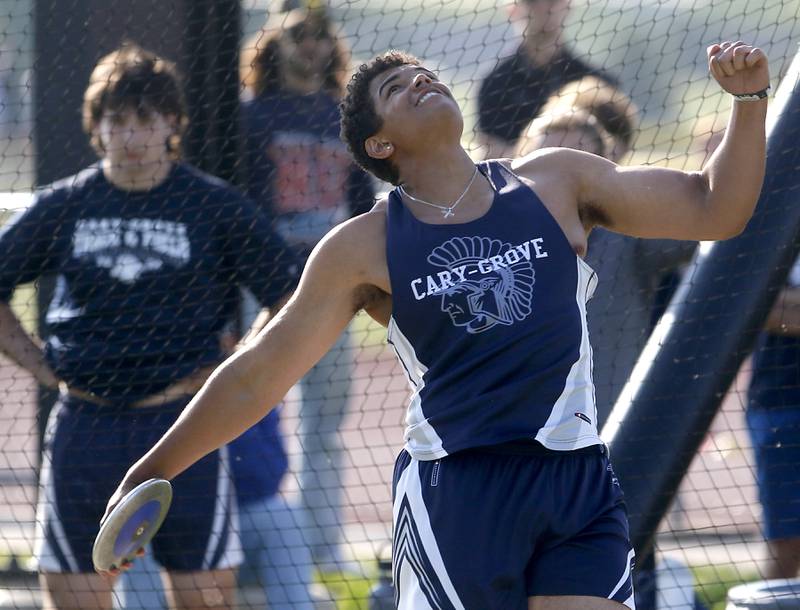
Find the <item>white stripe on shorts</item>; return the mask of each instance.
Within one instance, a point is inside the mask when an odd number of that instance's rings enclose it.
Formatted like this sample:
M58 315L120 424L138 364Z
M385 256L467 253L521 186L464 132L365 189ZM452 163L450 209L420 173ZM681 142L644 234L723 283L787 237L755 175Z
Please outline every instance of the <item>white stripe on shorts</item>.
M618 582L607 598L611 599L627 581L630 576L632 561L635 555L635 551L631 549L628 554L625 567L622 575ZM632 610L636 610L635 607L634 596L632 595L622 603Z
M42 457L34 539L34 558L40 572L61 573L67 570L59 561L51 540L47 535L47 528L49 524L55 538L55 543L68 564L68 570L73 573L80 573L77 560L72 550L60 519L56 498L51 456L49 451L44 451ZM45 438L51 438L53 434L60 407L56 406L49 415Z
M397 484L393 511L394 533L394 570L399 598L398 610L440 610L439 604L432 605L425 593L427 591L435 597L437 593L433 580L438 580L448 601L457 610L464 610L464 606L458 596L447 572L432 530L427 510L422 495L418 460L411 458L410 463L402 474ZM435 570L433 575L424 574L422 562L425 556ZM403 511L404 497L410 507L410 516ZM419 534L418 540L410 526L409 519L414 523Z
M203 570L236 568L243 562L244 557L239 534L240 528L238 507L230 464L228 447L224 446L219 449L218 472L216 495L214 510L214 518L203 561ZM226 535L225 540L226 547L218 562L212 567L211 563ZM226 514L229 519L226 533Z

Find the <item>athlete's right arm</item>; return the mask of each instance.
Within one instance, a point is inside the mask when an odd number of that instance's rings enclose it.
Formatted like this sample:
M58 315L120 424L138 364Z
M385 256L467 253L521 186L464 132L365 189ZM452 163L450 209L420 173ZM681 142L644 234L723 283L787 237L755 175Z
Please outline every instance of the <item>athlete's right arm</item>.
M212 375L175 423L146 455L133 465L109 502L109 510L132 488L151 477L171 479L207 454L232 440L261 419L286 393L331 347L357 311L366 306L365 297L372 290L386 290L382 278L385 274L384 233L385 215L381 212L370 212L344 223L327 235L312 253L297 290L287 304L253 340L223 363Z

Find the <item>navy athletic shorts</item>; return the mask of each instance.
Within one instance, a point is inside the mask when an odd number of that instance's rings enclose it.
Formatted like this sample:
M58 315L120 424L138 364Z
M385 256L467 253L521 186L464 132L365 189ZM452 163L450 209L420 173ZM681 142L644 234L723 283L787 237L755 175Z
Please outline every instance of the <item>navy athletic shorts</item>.
M35 551L40 571L82 573L94 571L91 556L92 545L108 500L130 466L148 450L172 424L188 402L188 398L153 408L122 409L98 406L63 394L48 420L40 482ZM219 569L234 567L241 563L242 554L238 531L238 512L233 482L227 462L227 447L207 456L173 480L173 502L163 526L151 544L154 558L166 569L177 571Z
M792 407L757 408L750 405L747 411L747 421L752 441L757 471L757 479L763 514L764 537L768 540L795 538L800 537L800 475L798 469L800 462L800 408Z
M417 461L404 450L397 459L394 473L393 538L393 564L398 610L527 610L529 596L578 595L613 599L634 609L632 577L634 552L631 547L623 495L602 445L570 452L539 450L521 453L519 444L460 452L436 461Z

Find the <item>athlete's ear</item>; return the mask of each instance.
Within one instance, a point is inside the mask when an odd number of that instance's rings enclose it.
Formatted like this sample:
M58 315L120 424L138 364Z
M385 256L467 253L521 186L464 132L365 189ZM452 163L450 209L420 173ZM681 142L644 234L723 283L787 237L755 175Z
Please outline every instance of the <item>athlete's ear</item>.
M365 142L365 150L370 157L377 159L386 159L392 155L394 151L393 145L389 142L384 141L375 136L370 136Z

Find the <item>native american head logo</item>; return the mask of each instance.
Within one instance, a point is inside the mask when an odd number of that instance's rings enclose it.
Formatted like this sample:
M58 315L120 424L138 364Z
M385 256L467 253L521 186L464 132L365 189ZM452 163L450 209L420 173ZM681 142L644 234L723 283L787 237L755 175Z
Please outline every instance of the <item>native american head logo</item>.
M441 292L441 311L448 313L454 325L466 327L467 332L474 334L483 332L497 325L510 325L527 317L532 312L533 289L535 274L531 260L521 255L511 244L484 237L455 237L434 249L428 257L428 263L452 271L456 268L466 267L462 274L465 279Z

